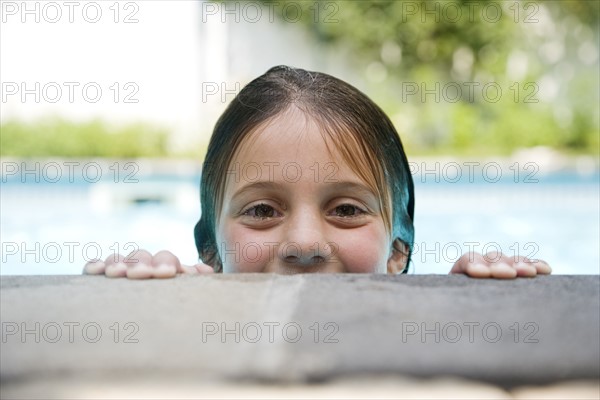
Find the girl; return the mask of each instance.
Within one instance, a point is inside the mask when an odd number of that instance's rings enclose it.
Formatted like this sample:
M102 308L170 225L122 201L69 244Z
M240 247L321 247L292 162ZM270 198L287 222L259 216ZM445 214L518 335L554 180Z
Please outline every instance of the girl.
M202 216L195 228L195 241L202 263L183 267L175 255L165 250L153 255L142 249L126 257L120 255L110 256L105 262L97 261L86 264L84 273L129 278L168 278L180 273L245 272L269 272L290 274L307 272L404 273L408 271L414 238L414 188L406 157L400 138L388 117L367 96L347 83L326 74L278 65L245 86L227 108L216 124L203 166L200 189ZM449 272L478 277L510 278L550 273L550 267L541 260L532 261L524 257L509 258L500 253L471 254L461 256Z

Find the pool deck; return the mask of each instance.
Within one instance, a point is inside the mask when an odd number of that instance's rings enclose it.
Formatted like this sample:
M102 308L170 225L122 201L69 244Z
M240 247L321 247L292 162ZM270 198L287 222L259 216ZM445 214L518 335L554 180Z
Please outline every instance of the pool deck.
M600 398L600 276L550 276L506 281L472 279L462 276L428 275L402 276L372 275L295 275L236 274L229 275L182 276L168 280L133 281L92 276L2 276L0 297L2 330L1 372L1 398L253 398L309 397L332 398Z

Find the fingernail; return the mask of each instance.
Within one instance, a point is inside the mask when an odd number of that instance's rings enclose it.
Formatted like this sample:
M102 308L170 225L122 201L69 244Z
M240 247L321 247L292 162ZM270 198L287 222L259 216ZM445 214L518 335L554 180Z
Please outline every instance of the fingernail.
M537 262L535 266L536 270L537 270L541 273L547 274L551 274L552 270L552 268L547 263L543 262Z
M153 274L152 268L146 264L138 263L127 268L126 274L129 279L144 279L151 278Z
M519 271L521 271L521 273L525 272L528 276L533 276L537 275L537 271L535 267L532 265L523 262L519 262L516 266Z
M176 274L176 269L174 265L165 264L161 264L159 265L154 267L152 274L154 278L170 278L175 276Z
M506 279L511 279L517 277L518 275L517 269L512 267L505 263L502 262L497 264L493 264L490 269L494 278Z

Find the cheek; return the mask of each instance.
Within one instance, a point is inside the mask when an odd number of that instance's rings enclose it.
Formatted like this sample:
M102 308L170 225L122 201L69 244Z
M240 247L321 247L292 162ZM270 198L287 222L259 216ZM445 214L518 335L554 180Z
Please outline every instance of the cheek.
M254 231L238 226L234 226L223 230L217 237L224 273L257 272L263 272L274 256L274 247L268 243L273 242L267 238L263 238Z
M265 272L269 271L269 267L277 256L275 245L278 241L270 234L253 230L232 223L220 226L217 233L217 242L223 266L223 273ZM352 273L386 273L389 253L387 236L383 225L373 224L358 229L348 230L335 230L326 235L328 241L337 244L336 257L343 267L343 272Z
M338 257L345 268L345 272L352 273L387 273L387 262L388 256L387 245L387 238L384 232L380 232L377 230L366 230L357 234L355 233L348 237L340 237L338 242L340 247L338 251Z

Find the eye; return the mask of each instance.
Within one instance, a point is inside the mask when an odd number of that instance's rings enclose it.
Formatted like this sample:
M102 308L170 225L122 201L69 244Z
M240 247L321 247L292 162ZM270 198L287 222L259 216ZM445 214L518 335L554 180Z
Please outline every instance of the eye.
M366 211L358 207L351 204L343 204L334 208L333 213L334 216L345 218L350 218L359 216L366 213Z
M248 216L259 219L264 219L276 217L277 211L272 207L266 204L262 203L251 207L245 210L242 214Z

